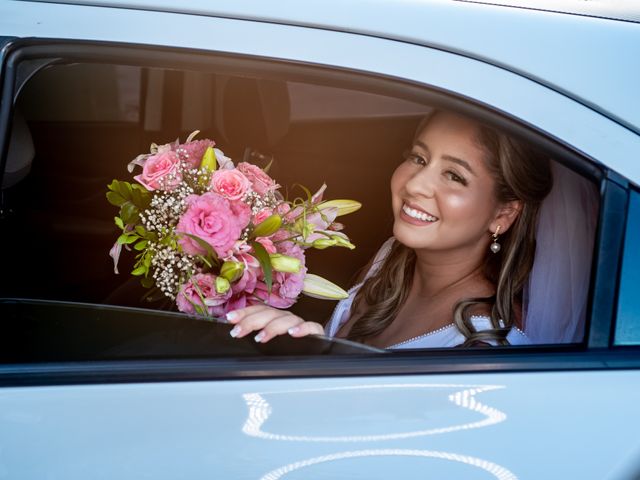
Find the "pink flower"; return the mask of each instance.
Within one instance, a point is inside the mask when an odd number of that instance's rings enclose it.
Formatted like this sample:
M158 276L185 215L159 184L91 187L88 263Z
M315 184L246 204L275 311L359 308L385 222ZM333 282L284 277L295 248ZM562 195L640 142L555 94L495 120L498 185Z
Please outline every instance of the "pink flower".
M232 284L231 287L234 294L238 294L243 292L250 293L254 291L257 281L258 275L261 273L259 261L249 254L243 253L236 256L236 260L244 263L245 267L243 274L238 281Z
M241 200L251 187L251 183L245 175L235 168L231 170L217 170L212 174L211 183L212 190L229 199L230 200Z
M174 189L182 180L182 176L179 168L180 162L178 155L170 150L148 157L143 166L143 170L141 174L133 177L148 190L152 191L157 189L169 191Z
M245 162L238 163L237 169L241 171L250 181L255 192L261 195L271 191L275 191L280 186L260 168L252 164Z
M295 273L273 272L273 281L270 295L263 277L259 279L255 287L253 294L269 305L278 308L287 308L294 304L302 291L306 272L304 251L297 245L292 242L283 242L279 245L281 248L280 253L297 258L301 261L302 267L299 272Z
M255 240L262 245L269 254L273 254L277 252L277 250L272 240L267 237L257 237Z
M239 238L242 231L248 224L248 215L242 218L235 214L229 201L216 193L210 192L201 195L191 195L186 198L187 208L177 224L176 232L190 234L198 237L209 244L215 251L219 257L224 258L228 257L235 243ZM205 249L195 240L183 234L179 242L185 252L191 254L206 254Z
M231 296L232 292L229 290L223 294L218 294L215 288L216 276L209 274L194 274L186 283L182 285L176 298L176 302L178 309L182 312L190 314L197 313L195 306L206 307L207 311L210 315L220 315L221 312L215 308L224 304ZM203 305L201 294L205 301Z
M243 225L243 228L247 226L250 220L251 214L251 208L247 204L242 201L236 200L238 201L230 201L229 204L234 216L236 217L239 223Z
M205 139L203 140L197 140L185 143L177 147L176 151L180 156L181 159L189 165L189 168L199 168L204 153L209 146L214 147L215 143L213 140Z
M277 205L276 210L279 215L283 216L288 213L291 209L290 205L287 203L281 203Z
M256 213L253 220L253 224L256 225L260 224L262 222L267 218L273 214L272 210L268 208L265 208Z

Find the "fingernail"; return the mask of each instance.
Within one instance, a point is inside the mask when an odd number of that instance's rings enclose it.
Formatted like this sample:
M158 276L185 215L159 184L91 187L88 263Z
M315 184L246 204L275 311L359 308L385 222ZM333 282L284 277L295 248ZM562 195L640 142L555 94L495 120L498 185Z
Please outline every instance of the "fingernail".
M254 338L254 340L259 343L263 340L266 335L267 334L263 331L260 331Z
M231 311L226 314L226 318L228 321L232 321L238 317L236 316L238 316L236 311Z
M241 330L242 329L238 326L235 326L230 332L230 336L235 338L236 337L238 336Z
M293 335L299 332L300 328L298 327L292 327L288 329L288 331L289 335Z

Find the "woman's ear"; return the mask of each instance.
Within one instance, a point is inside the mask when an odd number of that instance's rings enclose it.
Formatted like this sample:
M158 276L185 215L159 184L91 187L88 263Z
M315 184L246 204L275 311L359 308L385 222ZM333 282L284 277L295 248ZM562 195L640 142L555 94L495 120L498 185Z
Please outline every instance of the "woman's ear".
M503 204L498 209L497 214L490 226L491 233L495 233L499 225L500 228L500 234L504 233L509 229L520 213L522 209L522 202L519 200L514 200Z

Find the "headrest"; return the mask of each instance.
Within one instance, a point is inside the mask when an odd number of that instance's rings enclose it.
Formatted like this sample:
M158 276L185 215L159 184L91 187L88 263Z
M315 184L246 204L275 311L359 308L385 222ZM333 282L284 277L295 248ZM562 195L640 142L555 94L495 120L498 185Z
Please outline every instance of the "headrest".
M31 167L32 161L35 155L35 151L32 137L26 122L19 110L14 110L13 120L7 160L4 173L2 176L2 189L8 188L18 183L29 174Z
M264 151L271 151L288 132L290 120L290 100L286 82L282 81L235 77L230 77L223 87L221 130L223 135L228 142L239 147L245 147L249 146Z

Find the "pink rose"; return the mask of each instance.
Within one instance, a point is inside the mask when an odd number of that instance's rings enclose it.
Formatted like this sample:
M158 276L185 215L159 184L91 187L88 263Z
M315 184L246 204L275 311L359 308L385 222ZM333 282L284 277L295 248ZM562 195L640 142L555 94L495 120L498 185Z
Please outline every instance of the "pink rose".
M234 201L229 201L230 207L234 215L237 219L239 223L243 225L243 229L249 223L251 215L251 208L247 204L239 200Z
M251 183L245 175L236 169L230 170L217 170L212 174L211 183L212 190L229 199L230 200L241 200L251 187Z
M261 195L263 195L268 192L276 190L280 186L260 168L252 164L245 162L238 163L237 169L241 171L250 181L255 192Z
M267 218L273 214L272 210L268 208L265 208L256 213L254 217L253 222L254 225L258 225L262 222Z
M143 166L143 170L141 174L133 177L148 190L164 190L169 191L174 189L182 180L182 176L179 168L180 162L178 155L170 150L148 157Z
M204 153L209 146L214 147L215 143L213 140L205 139L203 140L197 140L185 143L177 147L176 151L179 155L182 161L186 162L190 168L199 168Z
M218 307L222 306L231 296L232 293L230 289L223 294L218 294L215 288L216 276L209 274L194 274L186 283L182 285L176 298L176 302L178 309L182 312L190 314L197 313L195 306L206 307L207 311L210 315L219 315L222 313ZM200 294L206 302L203 304Z
M215 251L219 257L224 258L228 257L235 243L248 223L248 216L241 218L235 214L229 201L216 193L210 192L201 195L191 195L186 198L187 208L179 221L175 232L190 234L198 237L209 244ZM207 254L196 240L185 235L180 238L179 242L185 252L191 254Z

